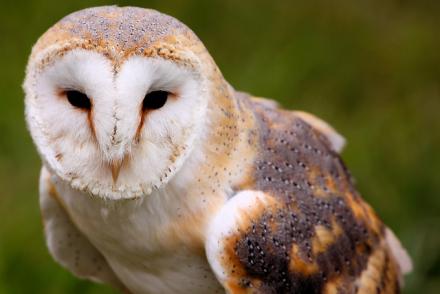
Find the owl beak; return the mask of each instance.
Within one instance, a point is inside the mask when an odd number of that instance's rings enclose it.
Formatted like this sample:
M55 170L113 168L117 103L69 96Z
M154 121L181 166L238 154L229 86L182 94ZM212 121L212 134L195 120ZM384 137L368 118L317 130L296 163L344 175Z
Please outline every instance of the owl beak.
M120 170L124 161L124 157L123 159L115 162L112 162L110 165L112 176L113 182L115 185L117 181L119 176Z

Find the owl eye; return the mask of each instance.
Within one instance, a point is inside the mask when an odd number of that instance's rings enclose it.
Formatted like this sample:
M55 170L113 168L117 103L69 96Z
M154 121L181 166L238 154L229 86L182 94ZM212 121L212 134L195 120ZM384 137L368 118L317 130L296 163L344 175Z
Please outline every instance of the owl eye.
M142 107L144 111L147 110L153 110L158 109L164 106L168 98L169 92L165 91L153 91L151 92L146 94L144 99L143 101L143 105Z
M85 94L78 91L73 90L69 90L65 92L67 99L72 106L82 109L86 110L90 110L91 108L91 102L89 98Z

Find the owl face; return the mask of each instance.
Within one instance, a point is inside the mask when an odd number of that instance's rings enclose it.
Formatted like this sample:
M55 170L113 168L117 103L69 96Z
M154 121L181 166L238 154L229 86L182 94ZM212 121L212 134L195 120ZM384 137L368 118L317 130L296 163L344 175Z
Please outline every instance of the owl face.
M195 68L186 67L161 57L148 57L134 54L121 62L111 54L80 48L75 48L66 51L55 46L30 60L24 86L26 94L26 117L30 131L44 162L54 173L73 187L100 197L112 199L135 198L150 194L156 188L167 182L180 168L202 133L208 98L205 82Z

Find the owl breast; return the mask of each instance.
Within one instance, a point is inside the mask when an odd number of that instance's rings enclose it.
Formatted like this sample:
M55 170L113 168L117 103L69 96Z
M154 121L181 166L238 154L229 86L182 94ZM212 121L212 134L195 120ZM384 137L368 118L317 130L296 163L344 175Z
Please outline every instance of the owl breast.
M112 269L124 285L133 293L223 293L222 287L214 276L207 262L200 244L196 240L182 241L188 235L183 231L186 225L190 231L200 230L193 224L189 225L181 224L181 235L173 233L171 229L177 215L172 207L168 206L162 210L163 201L158 201L161 205L154 206L155 199L170 197L177 199L179 195L161 195L154 193L148 196L150 201L124 201L109 204L104 200L90 197L90 195L74 190L67 184L57 179L55 185L59 200L73 222L106 259Z

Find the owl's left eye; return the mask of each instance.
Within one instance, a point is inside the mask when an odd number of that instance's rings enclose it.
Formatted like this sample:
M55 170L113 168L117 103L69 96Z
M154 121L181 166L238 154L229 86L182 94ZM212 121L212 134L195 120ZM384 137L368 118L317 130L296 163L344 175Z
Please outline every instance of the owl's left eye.
M67 90L65 93L67 99L71 105L77 108L88 110L92 109L91 108L91 102L87 95L78 91L74 90Z
M158 109L164 106L167 100L170 93L166 91L153 91L149 93L144 97L144 98L142 107L144 111L149 110L153 110Z

